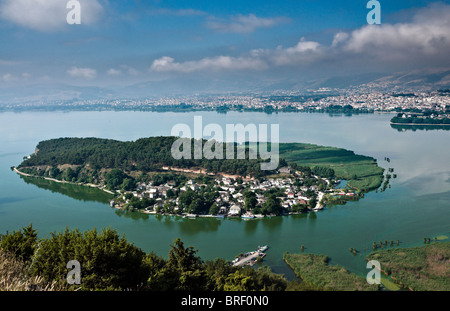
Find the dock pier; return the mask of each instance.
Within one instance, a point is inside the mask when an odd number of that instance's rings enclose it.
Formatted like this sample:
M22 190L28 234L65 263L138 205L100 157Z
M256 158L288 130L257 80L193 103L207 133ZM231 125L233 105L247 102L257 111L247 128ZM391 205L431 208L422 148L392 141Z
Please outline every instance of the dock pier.
M266 249L267 251L268 246L259 246L257 250L252 252L247 253L242 257L235 258L232 262L233 266L242 266L249 265L253 266L256 262L257 258L260 257L262 258L266 256L265 251Z

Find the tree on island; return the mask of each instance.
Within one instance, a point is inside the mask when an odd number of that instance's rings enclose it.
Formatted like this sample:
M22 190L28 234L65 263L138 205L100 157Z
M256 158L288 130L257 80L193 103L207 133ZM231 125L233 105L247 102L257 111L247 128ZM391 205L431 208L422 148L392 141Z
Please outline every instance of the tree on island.
M246 211L250 211L254 209L256 206L258 202L256 196L256 194L252 191L248 190L243 193L243 194L245 201L244 207Z
M220 210L219 206L215 203L213 203L210 208L209 213L211 215L216 215L218 214Z
M280 215L283 213L283 209L281 205L280 199L274 194L269 194L266 201L262 205L261 212L265 215L271 214Z

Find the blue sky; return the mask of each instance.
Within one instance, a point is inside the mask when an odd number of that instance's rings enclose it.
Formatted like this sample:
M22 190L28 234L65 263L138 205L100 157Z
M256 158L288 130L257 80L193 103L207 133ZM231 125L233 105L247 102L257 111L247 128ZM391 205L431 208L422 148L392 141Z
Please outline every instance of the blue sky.
M0 0L0 84L4 87L10 85L24 85L28 83L62 83L105 86L121 85L183 77L193 79L209 77L224 79L244 78L279 79L301 79L378 71L412 70L418 68L440 68L450 66L450 2L393 0L380 0L382 25L367 25L367 1L295 0L271 1L163 1L140 0L128 1L102 0L81 0L81 25L67 25L66 18L68 0L48 0L44 2L33 0Z

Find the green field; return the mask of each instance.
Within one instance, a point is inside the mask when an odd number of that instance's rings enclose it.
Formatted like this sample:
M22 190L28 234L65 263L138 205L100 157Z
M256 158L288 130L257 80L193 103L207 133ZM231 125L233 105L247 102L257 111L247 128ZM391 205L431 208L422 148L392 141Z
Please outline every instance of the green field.
M302 166L307 166L311 167L318 166L327 166L334 170L337 177L347 180L350 187L366 191L372 190L377 188L383 183L383 175L384 169L378 166L376 160L371 157L356 154L352 151L339 148L300 143L282 143L279 145L280 157L288 162L292 162Z
M450 291L450 242L433 242L433 243L418 247L402 249L401 248L378 251L372 253L368 255L368 260L376 260L380 262L381 270L386 274L396 283L411 290L422 291Z
M307 254L293 254L287 253L283 256L285 261L293 270L297 277L299 277L306 283L324 290L339 291L378 291L379 289L378 285L369 285L365 278L349 272L343 267L335 265L329 265L328 262L329 258L325 255Z

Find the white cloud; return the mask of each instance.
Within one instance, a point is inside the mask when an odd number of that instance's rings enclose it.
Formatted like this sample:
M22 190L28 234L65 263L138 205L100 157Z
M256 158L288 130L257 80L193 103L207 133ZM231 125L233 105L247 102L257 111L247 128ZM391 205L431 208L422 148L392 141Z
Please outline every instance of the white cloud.
M349 34L344 32L340 32L336 34L335 35L332 43L332 47L336 47L341 43L345 41L349 38Z
M423 56L430 56L444 53L448 55L450 51L450 5L436 4L418 11L411 21L406 23L371 25L367 25L351 32L346 39L342 49L347 52L360 53L384 57L386 59L409 58L417 58Z
M0 0L0 17L5 20L9 21L20 26L40 31L56 31L62 29L63 25L67 25L67 13L71 10L66 8L67 1L57 0ZM91 24L97 21L103 9L98 0L79 0L81 7L81 24Z
M284 47L280 46L274 49L255 49L243 55L234 57L225 55L208 57L197 60L178 62L171 57L165 56L154 61L150 70L162 72L168 71L179 72L234 70L255 70L283 68L289 67L296 68L326 64L332 71L331 67L338 68L360 67L361 63L371 62L371 68L387 68L403 66L410 68L417 66L450 66L450 5L442 4L434 4L423 9L417 10L410 22L404 23L373 25L366 25L352 31L336 33L330 45L322 44L316 41L302 39L292 47ZM253 23L244 21L252 20L252 18L237 19L242 23L217 24L217 30L240 32L251 31L257 27L261 27L273 25L273 23L264 23L255 17Z
M2 80L7 83L16 80L16 79L11 73L7 73L2 76Z
M298 53L302 53L310 51L313 52L317 51L319 49L320 45L318 42L312 41L305 41L305 39L303 37L302 40L298 42L296 46L289 48L286 49L285 52L293 54Z
M112 68L108 70L107 73L109 75L114 76L118 76L122 74L123 73L119 70Z
M131 75L136 76L140 74L138 70L137 70L133 67L126 65L122 64L124 65L119 66L124 70L125 70L127 74Z
M323 48L318 42L312 41L307 41L302 38L295 46L286 48L280 46L273 50L269 49L256 49L251 51L246 55L237 57L225 56L208 57L198 60L193 61L177 62L171 57L167 56L154 60L150 68L151 70L161 72L183 72L185 73L197 71L212 71L235 70L264 70L272 67L298 65L307 64L323 55Z
M211 29L215 30L219 32L228 33L250 33L254 31L258 28L267 28L272 27L280 23L286 22L290 19L284 17L264 18L258 17L253 14L246 15L248 16L243 15L231 16L230 20L226 20L215 18L211 18L207 21L206 26Z
M110 76L119 76L124 75L137 76L140 74L139 71L132 67L124 64L120 65L119 65L117 69L115 68L110 68L110 69L106 71L106 74Z
M285 48L279 46L273 50L269 49L263 50L259 50L257 54L253 53L253 55L257 55L261 58L265 58L270 63L272 67L289 66L300 66L309 64L312 62L317 60L324 55L324 48L319 42L313 41L308 41L303 38L294 46Z
M3 74L0 78L0 81L2 81L6 83L15 82L20 82L29 81L29 80L32 76L31 74L27 72L19 73L9 73L11 72Z
M73 77L80 78L91 79L95 78L96 74L96 70L89 68L85 68L73 67L67 71L68 74Z
M12 61L8 60L0 59L0 66L12 66L20 64L20 62Z
M267 68L267 64L260 59L248 57L240 57L220 56L209 58L204 58L196 61L176 62L173 58L166 56L155 60L151 66L151 70L160 72L171 71L188 73L191 72L207 70L211 71L232 70L258 70Z
M156 9L153 9L146 12L150 15L162 15L181 16L197 16L206 15L207 13L203 11L192 9L175 9L160 8Z

